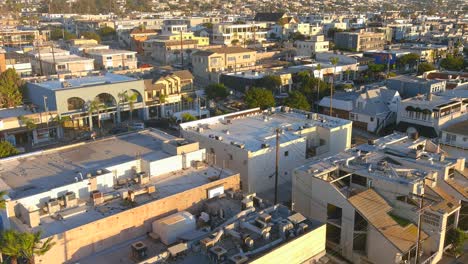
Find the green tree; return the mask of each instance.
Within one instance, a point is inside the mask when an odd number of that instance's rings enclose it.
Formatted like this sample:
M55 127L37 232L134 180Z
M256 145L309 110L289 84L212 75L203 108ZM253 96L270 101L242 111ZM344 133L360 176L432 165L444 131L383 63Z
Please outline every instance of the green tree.
M412 67L416 66L417 62L419 61L420 57L418 54L410 53L408 54L406 54L397 59L397 64L401 67L405 67L407 66Z
M197 118L189 113L183 113L182 116L182 122L188 122L197 120Z
M382 64L369 63L368 66L368 70L370 74L371 74L373 79L375 79L375 76L385 71L385 66L386 65Z
M306 39L305 35L304 35L299 32L294 32L289 35L289 39L293 40L294 41L302 41Z
M11 264L17 264L18 262L18 258L22 257L22 246L20 238L20 234L18 231L14 230L3 230L0 237L0 251L4 255L9 257L10 261Z
M41 239L42 231L33 233L25 232L26 233L21 233L19 237L22 245L22 257L28 260L30 264L35 264L34 256L41 256L48 252L54 245L56 243L52 242L53 237L49 237L49 238L43 241Z
M103 27L99 29L99 35L103 38L107 38L115 36L116 32L115 29L107 26L105 27Z
M17 117L17 118L21 127L25 126L28 132L28 142L29 144L32 137L32 132L37 126L33 119L21 115Z
M458 228L454 229L451 229L447 234L446 239L448 240L447 242L453 245L452 250L454 253L459 254L463 253L465 241L466 241L468 237L463 231Z
M31 233L27 232L23 233L15 230L5 230L1 233L0 240L0 250L2 253L10 258L10 263L14 264L18 263L18 259L21 258L28 260L28 263L33 264L35 263L34 256L39 256L43 255L47 252L56 244L52 241L52 237L42 241L41 238L42 233L40 232Z
M7 141L0 141L0 158L3 158L15 155L19 153L19 152L12 144ZM4 202L2 198L5 194L4 192L0 192L0 209L4 209Z
M440 65L443 68L447 70L458 71L463 70L465 65L464 64L464 58L461 56L446 55L448 56L446 58L441 60Z
M264 109L275 106L275 100L272 92L269 90L263 88L251 87L245 94L245 98L244 98L246 105L250 108L261 107L259 108Z
M265 88L271 90L272 92L276 92L281 85L282 84L281 79L279 76L275 75L268 75L262 78L257 82L257 86Z
M105 109L105 107L98 99L88 102L88 108L89 124L89 128L91 132L93 129L93 121L92 117L94 113L98 114L98 126L100 130L101 128L101 122L99 112L104 109Z
M433 64L425 62L424 62L420 64L419 63L418 70L418 75L420 75L428 71L436 70L435 69L435 68Z
M207 23L203 23L202 26L208 29L212 29L213 27L213 23L209 22L205 22Z
M286 105L290 107L307 111L311 111L311 107L307 99L303 94L298 91L294 91L289 93L289 97L285 100L285 105Z
M6 202L3 197L8 194L7 193L6 191L0 191L0 210L6 209ZM1 141L0 144L1 146Z
M205 89L205 93L208 99L212 99L221 100L226 98L229 94L229 92L227 88L224 84L209 84Z
M18 75L14 69L9 69L0 74L0 108L16 107L22 104L22 100L21 87L25 84Z
M85 32L81 33L81 36L85 38L86 39L93 39L97 41L99 43L101 42L101 38L97 33L93 32Z

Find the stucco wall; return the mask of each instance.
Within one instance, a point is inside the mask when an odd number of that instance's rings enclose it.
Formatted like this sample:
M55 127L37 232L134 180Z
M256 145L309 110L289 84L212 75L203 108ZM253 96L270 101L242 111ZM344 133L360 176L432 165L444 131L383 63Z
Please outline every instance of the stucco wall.
M179 211L197 209L203 204L199 203L207 198L207 190L215 186L223 185L225 190L230 189L239 190L239 173L235 175L216 181L167 197L124 211L85 225L81 226L53 236L53 240L56 244L52 248L46 255L36 257L36 263L71 263L89 255L111 247L115 245L143 235L147 232L151 231L151 224L157 219Z

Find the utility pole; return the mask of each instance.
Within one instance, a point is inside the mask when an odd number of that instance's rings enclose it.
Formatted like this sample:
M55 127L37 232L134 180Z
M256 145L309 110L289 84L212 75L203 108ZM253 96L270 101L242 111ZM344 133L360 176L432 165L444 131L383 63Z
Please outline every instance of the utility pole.
M276 205L278 201L278 184L279 166L279 150L280 140L279 142L280 129L278 128L276 128L276 152L275 171L275 189L274 200L274 204Z
M180 29L180 47L181 63L181 67L183 70L184 66L184 62L183 49L183 36L182 29Z
M37 41L38 60L39 59L40 70L41 76L45 75L43 73L43 69L41 55L39 43Z
M416 249L415 264L418 264L419 262L419 253L421 249L421 239L422 221L422 216L424 208L424 194L420 195L415 194L411 194L414 196L418 198L419 198L418 220L418 226L417 224L418 229L417 234Z

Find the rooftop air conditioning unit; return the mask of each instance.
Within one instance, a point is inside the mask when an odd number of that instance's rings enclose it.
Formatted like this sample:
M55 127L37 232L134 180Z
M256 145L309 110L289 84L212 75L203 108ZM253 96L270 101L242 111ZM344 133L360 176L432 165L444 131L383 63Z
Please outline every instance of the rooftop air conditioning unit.
M212 246L209 251L212 253L215 258L216 262L221 262L225 260L226 256L227 250L220 246Z
M78 205L78 200L75 193L73 192L67 192L64 196L65 207L67 208L74 207Z
M237 255L232 256L228 259L231 259L229 260L235 264L240 264L247 263L248 259L248 257L244 255L239 254Z
M47 207L48 213L51 214L55 213L59 211L60 211L60 205L58 199L54 198L52 198L46 203Z
M132 253L132 258L138 261L141 261L147 258L148 257L147 252L147 247L143 242L139 241L137 242L136 242L131 245Z

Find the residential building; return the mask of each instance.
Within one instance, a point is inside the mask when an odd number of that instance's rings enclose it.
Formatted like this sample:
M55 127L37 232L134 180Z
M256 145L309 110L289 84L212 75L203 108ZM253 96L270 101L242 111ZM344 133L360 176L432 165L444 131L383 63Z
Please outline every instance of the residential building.
M129 34L130 40L130 49L135 51L139 54L144 54L144 52L143 43L147 40L153 38L159 34L154 30L134 28Z
M422 94L434 93L443 92L446 90L446 80L431 80L405 75L400 75L395 77L387 79L387 88L398 91L403 99L405 99L416 96Z
M329 50L329 41L325 41L323 35L319 35L312 37L311 40L297 41L294 43L296 44L297 56L301 56L312 57L317 53L321 52L325 52Z
M463 98L426 94L402 100L398 108L397 123L397 130L402 132L413 133L418 133L423 136L431 138L435 138L441 136L441 130L452 124L465 120L468 116L468 102L467 98Z
M251 71L233 72L222 74L220 77L220 82L230 89L236 92L243 94L248 91L249 88L256 87L261 87L263 79L268 76L276 76L280 78L281 84L272 92L275 94L280 94L290 92L292 91L292 86L293 82L291 73L278 71L268 73L264 73L253 70Z
M41 43L47 40L49 31L29 30L20 30L13 28L6 28L0 30L0 42L3 46L8 47L14 47L16 48L24 46L33 46L34 44Z
M376 87L372 88L365 88L360 91L336 93L333 97L333 101L332 103L334 116L347 119L353 121L353 127L361 129L372 133L379 134L387 126L395 124L399 105L401 100L400 94L396 91L388 89L385 87ZM330 97L328 96L322 98L319 104L321 108L321 112L325 114L329 114L330 104Z
M109 121L115 124L128 119L131 114L134 118L146 119L144 108L145 108L143 97L145 90L144 81L126 76L107 73L103 75L91 76L61 80L51 80L40 82L28 82L26 89L27 98L34 104L38 106L42 109L47 109L50 111L55 111L61 116L70 116L74 122L74 125L81 126L87 126L92 129L94 125L99 125L103 122ZM130 95L137 94L136 100L134 101L131 109L129 103L125 101L123 96L124 92ZM100 108L92 112L89 111L90 104L94 101L100 102Z
M457 156L464 157L468 156L468 120L464 120L447 126L446 128L441 129L440 138L438 142L441 144L443 149L452 156Z
M276 130L280 130L279 135L279 183L288 183L291 179L291 170L297 166L304 163L308 157L329 155L349 148L351 143L351 132L352 126L350 121L312 113L290 109L284 106L263 111L257 108L180 124L182 137L192 140L199 141L201 145L214 155L215 163L227 168L234 168L240 172L243 191L247 193L254 192L260 193L273 190L275 170L272 165L275 161Z
M1 190L8 190L6 209L1 212L3 226L9 228L30 232L42 231L41 241L51 238L55 244L45 255L35 256L35 262L50 263L80 262L84 258L101 253L130 240L145 238L150 233L156 232L161 234L165 231L161 229L152 230L153 222L176 212L190 211L192 215L200 215L205 203L210 201L216 203L216 197L228 191L239 192L239 174L206 163L206 149L200 149L198 143L174 137L158 130L145 130L136 133L52 149L38 153L14 157L1 161L7 167L0 174L3 184ZM240 212L241 204L238 199L236 204L224 207L224 216L230 218ZM123 259L99 261L92 261L87 263L111 263L116 261L131 262L131 254L126 254ZM185 232L178 230L176 237L172 236L170 244ZM29 165L25 171L24 162ZM25 176L18 179L18 173ZM209 215L216 222L214 215ZM162 241L167 241L160 235Z
M467 185L465 158L455 158L445 157L438 146L428 139L420 138L411 138L403 134L396 133L324 159L316 159L294 171L293 178L293 208L307 217L327 223L327 246L353 263L365 261L373 263L409 263L414 262L417 244L419 201L423 196L425 206L421 212L420 259L421 263L436 263L441 260L445 250L449 244L446 235L452 229L457 227L460 216L461 201L466 202L466 194L460 193L450 185Z
M149 56L158 62L164 64L182 63L187 64L190 62L190 57L193 52L200 49L203 49L209 45L209 37L201 37L195 36L193 32L189 32L186 24L179 24L175 22L181 20L176 20L174 21L165 23L162 33L155 37L144 41L143 48L145 56Z
M8 108L0 109L0 139L8 141L14 146L18 148L22 148L41 145L53 142L63 137L63 131L56 121L57 113L54 111L50 111L38 112L34 107L24 105L12 108ZM28 127L29 123L34 124L34 127Z
M21 53L13 52L8 52L0 51L0 72L4 72L8 69L13 69L22 77L32 76L32 69L30 59L27 55Z
M221 45L225 45L229 46L236 45L247 45L257 43L261 43L265 41L267 36L267 31L263 28L263 24L259 23L236 24L232 23L221 23L213 25L213 31L212 36L211 43Z
M150 75L144 77L145 91L145 102L147 109L149 118L169 117L177 112L190 109L197 109L199 106L199 99L193 99L193 97L197 97L193 82L194 76L187 70L179 70L181 71L165 72ZM190 102L186 101L189 96L191 98Z
M219 82L219 76L222 72L231 71L237 72L252 69L256 69L256 51L239 47L226 47L222 48L218 48L198 51L192 54L192 59L193 73L197 81L204 83L215 83Z
M136 69L138 63L136 55L138 53L134 51L125 50L107 49L100 49L96 50L86 50L86 56L92 58L94 61L96 69L109 70L114 70L121 69L125 70L132 69Z
M69 51L59 49L51 47L43 48L29 52L28 54L31 58L31 63L32 69L35 74L47 76L47 75L64 74L75 74L92 71L94 70L94 60L89 58L82 57L75 55L71 55Z
M335 47L342 49L345 49L353 51L363 51L379 49L383 49L386 42L384 33L370 32L336 32L334 39Z
M77 55L80 56L86 56L87 52L98 50L109 50L109 46L108 45L94 44L81 44L79 45L73 45L68 48L71 54Z

